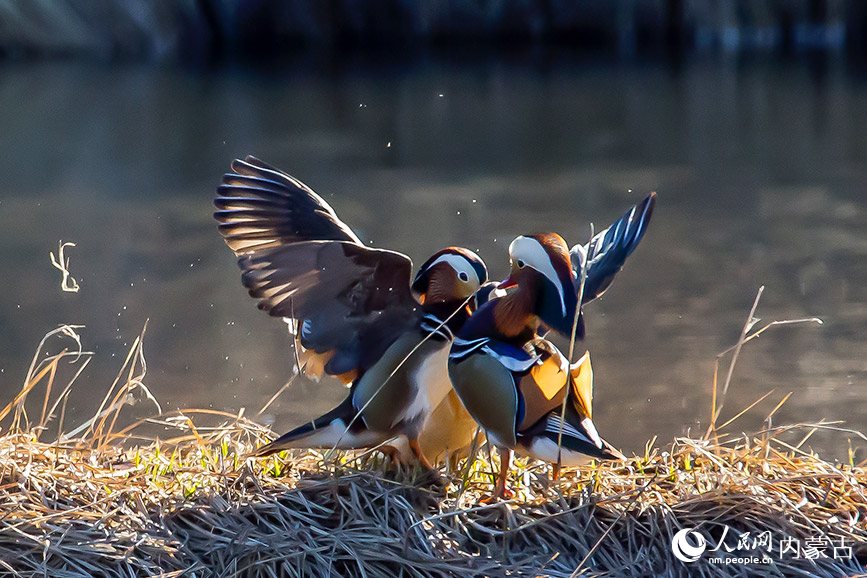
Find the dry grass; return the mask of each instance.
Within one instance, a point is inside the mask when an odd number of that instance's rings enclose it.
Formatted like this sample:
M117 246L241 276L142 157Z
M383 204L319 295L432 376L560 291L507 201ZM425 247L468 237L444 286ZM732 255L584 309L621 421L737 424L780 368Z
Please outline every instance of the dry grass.
M60 578L86 576L364 576L372 578L399 576L723 576L738 575L845 576L863 573L867 555L867 470L859 463L833 464L803 450L808 434L818 428L835 429L832 423L767 429L754 435L730 438L717 427L704 439L679 438L663 449L651 447L626 462L568 471L559 483L550 482L548 466L519 460L510 475L520 497L510 502L479 507L479 499L490 491L494 468L485 453L467 471L445 472L439 482L414 472L388 471L376 453L360 457L339 453L325 461L319 452L300 452L256 461L244 457L272 433L242 416L209 411L166 414L122 428L124 402L136 391L144 392L145 367L139 339L93 420L65 434L61 418L68 387L60 388L52 380L62 359L84 364L90 355L78 348L48 357L38 352L21 393L0 414L5 433L0 438L0 574ZM673 557L670 540L680 528L696 528L717 541L725 525L733 532L771 533L773 566L710 564L705 557L687 566ZM812 560L778 555L778 541L785 538L842 540L853 549L853 558ZM160 442L145 439L143 432L156 424L177 436ZM73 327L56 333L77 341ZM731 533L725 543L738 544ZM859 434L839 430L855 439Z

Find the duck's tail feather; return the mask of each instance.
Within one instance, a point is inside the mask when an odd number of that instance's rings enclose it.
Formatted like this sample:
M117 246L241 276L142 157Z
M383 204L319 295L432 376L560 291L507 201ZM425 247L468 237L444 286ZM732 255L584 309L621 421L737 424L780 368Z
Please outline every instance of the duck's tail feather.
M609 460L625 459L623 455L610 444L601 438L590 418L579 414L572 406L567 406L565 424L560 418L560 410L553 410L536 428L534 439L528 446L531 454L538 458L554 463L559 462L565 466L575 466L584 464L592 459Z
M345 402L330 412L312 421L300 426L259 448L250 455L254 457L265 457L287 449L310 449L317 448L354 449L373 446L388 440L389 435L371 431L364 427L362 420L358 419L352 424L352 419L355 411L351 403Z

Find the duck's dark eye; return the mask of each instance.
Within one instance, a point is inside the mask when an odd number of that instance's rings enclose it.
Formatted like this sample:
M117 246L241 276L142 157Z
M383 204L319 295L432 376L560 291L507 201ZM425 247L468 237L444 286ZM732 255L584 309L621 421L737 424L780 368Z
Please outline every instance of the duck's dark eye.
M469 280L467 273L462 271L463 272L459 272L458 276L461 281L466 282Z
M517 262L517 265L519 268L523 268L525 265L524 261L519 259Z

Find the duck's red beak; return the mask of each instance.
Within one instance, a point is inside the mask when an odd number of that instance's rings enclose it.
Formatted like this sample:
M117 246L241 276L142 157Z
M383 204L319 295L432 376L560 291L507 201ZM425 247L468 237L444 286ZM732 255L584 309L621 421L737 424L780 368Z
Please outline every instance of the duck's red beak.
M513 280L511 276L510 276L498 284L497 289L505 289L517 286L517 282Z

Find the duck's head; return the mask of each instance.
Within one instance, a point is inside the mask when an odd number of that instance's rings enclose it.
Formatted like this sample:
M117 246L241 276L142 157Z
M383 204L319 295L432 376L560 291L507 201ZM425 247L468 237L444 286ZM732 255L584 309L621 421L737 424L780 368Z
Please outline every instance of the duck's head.
M449 247L434 254L422 265L413 282L412 289L417 295L421 303L425 305L462 301L473 295L487 280L487 271L484 263L480 257L470 250L459 247Z
M539 233L517 237L510 245L509 250L511 269L509 277L499 285L500 290L517 286L516 290L528 293L534 314L550 327L567 336L571 334L574 316L577 306L577 298L574 288L569 251L564 239L555 233Z

